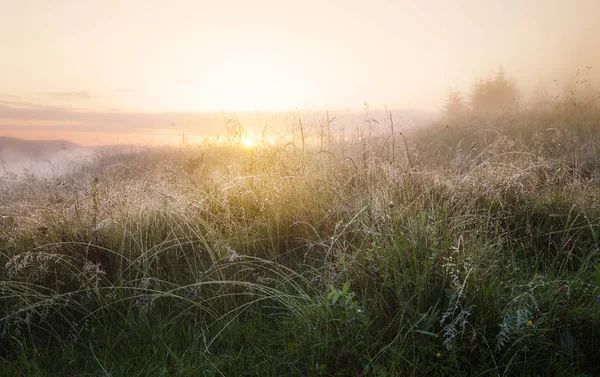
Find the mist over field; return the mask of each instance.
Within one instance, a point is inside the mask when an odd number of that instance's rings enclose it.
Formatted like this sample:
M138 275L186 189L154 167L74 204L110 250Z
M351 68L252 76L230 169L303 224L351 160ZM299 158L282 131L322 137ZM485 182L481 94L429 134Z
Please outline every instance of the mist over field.
M474 1L269 1L139 1L9 0L0 5L0 77L0 375L17 376L600 376L600 44L600 2L594 0Z
M441 114L449 91L460 91L466 100L476 81L493 76L501 66L508 78L516 80L520 103L525 104L542 92L552 98L568 94L580 81L597 90L600 77L600 33L596 30L600 4L594 0L547 0L498 2L463 0L457 3L441 0L420 3L378 0L368 5L360 1L306 2L299 4L266 0L250 3L231 0L216 4L187 0L149 5L139 1L92 3L30 0L2 2L0 13L10 15L0 26L3 65L0 74L0 134L17 138L72 141L82 145L103 145L141 143L163 144L177 142L180 134L223 136L223 114L237 113L245 126L257 125L254 114L257 110L278 133L288 133L297 109L311 117L328 109L333 112L362 112L366 101L372 111L413 109ZM345 122L348 128L357 126L353 120Z
M184 134L189 141L199 142L203 140L225 140L227 136L227 126L232 120L238 122L250 131L257 129L264 130L272 137L282 139L290 137L299 120L307 124L308 129L315 130L326 120L327 112L334 122L331 127L335 132L349 131L364 123L366 116L375 120L383 125L388 117L384 109L370 109L363 104L363 109L338 111L325 109L278 111L187 112L167 113L108 113L75 111L62 109L47 110L41 109L23 109L11 107L4 107L0 105L0 130L3 134L11 137L32 140L51 140L59 138L85 146L120 145L128 144L142 146L171 145L179 144ZM395 109L395 114L401 127L408 128L427 123L438 118L439 114L435 112L413 109ZM376 126L379 131L382 127Z

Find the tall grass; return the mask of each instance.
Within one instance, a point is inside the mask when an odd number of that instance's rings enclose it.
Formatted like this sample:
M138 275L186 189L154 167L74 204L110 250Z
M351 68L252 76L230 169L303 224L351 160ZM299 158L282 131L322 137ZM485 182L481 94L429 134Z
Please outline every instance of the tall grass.
M120 155L103 155L68 175L3 181L0 214L4 215L0 228L0 374L11 375L313 375L375 375L379 376L432 375L595 375L600 373L600 327L598 234L600 230L598 146L600 139L600 113L593 110L575 113L522 113L517 116L399 132L390 124L392 134L358 133L351 143L329 136L331 120L326 119L327 143L323 143L323 125L318 143L310 144L306 125L302 126L302 143L265 144L255 149L221 145L167 147Z

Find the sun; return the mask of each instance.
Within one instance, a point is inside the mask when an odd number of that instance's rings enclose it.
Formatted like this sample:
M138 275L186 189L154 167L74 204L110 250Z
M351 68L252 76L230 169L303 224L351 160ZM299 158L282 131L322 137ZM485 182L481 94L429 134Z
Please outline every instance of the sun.
M241 145L246 148L253 148L257 146L256 141L252 136L248 134L244 134L241 139Z

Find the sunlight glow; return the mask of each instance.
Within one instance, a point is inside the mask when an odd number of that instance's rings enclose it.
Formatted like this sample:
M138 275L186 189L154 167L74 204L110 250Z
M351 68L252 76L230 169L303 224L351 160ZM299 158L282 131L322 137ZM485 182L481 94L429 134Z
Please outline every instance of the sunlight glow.
M213 67L213 74L220 78L220 82L210 85L215 87L212 96L216 106L227 110L240 111L252 111L256 109L278 111L294 108L299 105L305 105L298 102L298 95L306 95L306 89L300 82L292 67L286 65L269 54L262 56L247 57L243 59L233 59L217 67Z
M241 145L246 148L253 148L257 146L256 140L250 135L248 134L244 134L242 137L241 141Z

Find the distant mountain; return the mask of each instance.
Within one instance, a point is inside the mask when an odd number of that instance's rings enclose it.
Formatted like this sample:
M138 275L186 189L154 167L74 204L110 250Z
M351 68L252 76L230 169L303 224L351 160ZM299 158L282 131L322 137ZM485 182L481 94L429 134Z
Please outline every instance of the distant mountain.
M0 136L0 155L6 158L11 157L22 157L40 159L45 159L63 151L81 151L86 149L86 148L71 142L63 140L25 140L16 138Z
M84 147L68 141L62 140L26 140L0 136L0 174L8 172L13 173L21 172L25 169L38 173L51 167L61 170L68 166L74 159L91 156L94 152L93 148Z

